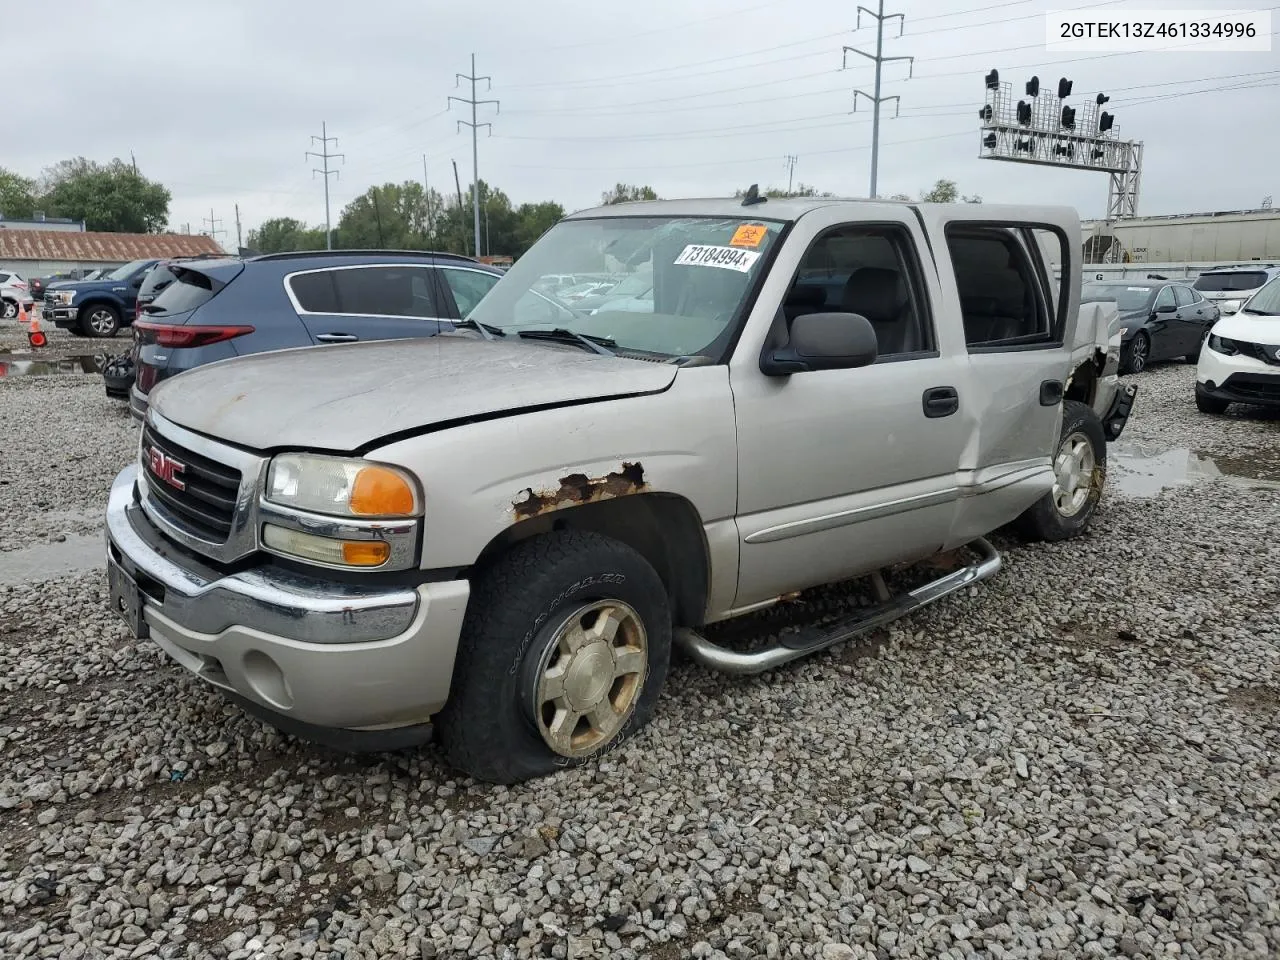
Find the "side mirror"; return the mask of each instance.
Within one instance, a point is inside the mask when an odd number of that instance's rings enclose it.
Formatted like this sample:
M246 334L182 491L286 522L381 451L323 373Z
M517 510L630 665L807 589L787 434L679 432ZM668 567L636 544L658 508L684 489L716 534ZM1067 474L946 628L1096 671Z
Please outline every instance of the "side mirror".
M1155 307L1155 314L1164 314L1175 313L1177 309L1176 304L1163 304Z
M877 337L871 323L859 314L830 312L799 315L793 320L787 344L768 353L761 360L761 370L768 376L787 376L793 373L823 370L856 368L874 363L878 355Z
M1238 312L1240 308L1240 304L1235 302L1229 302L1224 304L1219 305L1220 314L1224 316L1232 315Z

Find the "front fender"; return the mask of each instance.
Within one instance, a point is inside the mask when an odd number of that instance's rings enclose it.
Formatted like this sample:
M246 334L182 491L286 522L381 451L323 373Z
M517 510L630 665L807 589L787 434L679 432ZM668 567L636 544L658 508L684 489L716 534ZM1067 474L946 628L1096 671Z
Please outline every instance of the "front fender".
M733 522L737 496L736 428L726 366L709 366L681 370L670 388L663 393L512 414L480 422L459 425L401 440L368 452L369 458L406 467L420 480L425 494L424 540L420 564L423 569L463 568L473 564L488 544L513 525L585 504L649 493L672 494L690 502L707 528ZM728 542L728 538L708 536L708 541Z

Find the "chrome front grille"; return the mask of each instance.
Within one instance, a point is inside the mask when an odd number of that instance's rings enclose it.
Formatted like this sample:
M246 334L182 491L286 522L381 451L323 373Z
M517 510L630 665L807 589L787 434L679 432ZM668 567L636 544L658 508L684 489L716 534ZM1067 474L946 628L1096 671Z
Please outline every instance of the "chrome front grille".
M253 553L258 547L256 532L256 493L266 459L209 439L171 423L152 411L144 424L140 445L141 482L138 489L143 509L163 535L218 562L232 562Z

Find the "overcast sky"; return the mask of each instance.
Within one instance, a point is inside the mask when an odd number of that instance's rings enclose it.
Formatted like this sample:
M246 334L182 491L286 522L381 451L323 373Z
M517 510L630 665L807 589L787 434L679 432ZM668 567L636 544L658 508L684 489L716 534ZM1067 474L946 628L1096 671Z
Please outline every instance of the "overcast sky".
M852 113L854 88L872 91L873 66L855 54L841 70L843 45L874 52L874 22L864 15L857 31L855 0L521 0L466 4L409 0L189 0L63 0L6 0L5 33L31 38L37 52L7 85L20 123L8 125L0 163L28 176L76 154L102 161L134 155L141 171L171 188L171 224L200 232L213 210L224 243L235 245L234 205L238 203L244 231L275 215L324 223L323 188L306 153L324 121L346 159L331 186L334 224L342 205L374 183L422 178L424 151L431 186L453 190L453 159L465 189L472 176L471 133L455 129L471 108L445 104L475 53L484 98L500 100L500 110L481 107L480 176L519 202L555 199L571 210L593 205L614 182L649 183L664 197L722 195L752 183L786 185L786 155L796 156L795 180L847 196L867 196L872 117L866 100ZM975 0L889 0L885 10L907 13L902 38L895 20L886 26L885 55L914 55L914 79L903 62L884 65L884 95L901 95L901 116L888 103L881 138L879 194L916 193L945 177L989 201L1073 203L1087 219L1105 213L1107 175L980 160L978 126L984 74L995 66L1018 94L1033 72L1052 90L1061 75L1074 80L1073 103L1106 91L1120 136L1146 142L1139 213L1152 214L1254 208L1280 188L1277 117L1280 47L1264 53L1171 52L1070 55L1045 51L1045 11L1068 9L1111 11L1259 6L1218 0Z

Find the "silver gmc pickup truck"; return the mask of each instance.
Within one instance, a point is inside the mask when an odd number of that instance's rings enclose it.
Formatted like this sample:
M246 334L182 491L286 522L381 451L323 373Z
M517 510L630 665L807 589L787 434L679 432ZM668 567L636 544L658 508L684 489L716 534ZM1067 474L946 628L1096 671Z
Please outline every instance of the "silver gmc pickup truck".
M456 328L430 338L305 348L221 361L171 379L153 392L136 463L115 479L106 516L111 603L139 638L150 637L176 662L279 729L351 750L408 748L435 733L449 762L479 780L511 783L581 763L615 747L650 719L676 647L704 666L733 673L762 672L853 637L997 572L1001 558L984 537L1008 524L1029 538L1058 541L1085 531L1103 490L1107 446L1125 427L1136 389L1119 383L1114 304L1079 304L1081 238L1076 213L1067 208L764 199L751 190L743 200L662 201L605 207L572 215L545 234ZM810 588L858 578L869 599L756 646L742 646L721 621L792 602ZM585 308L559 300L544 277L587 272L617 278L621 292Z

